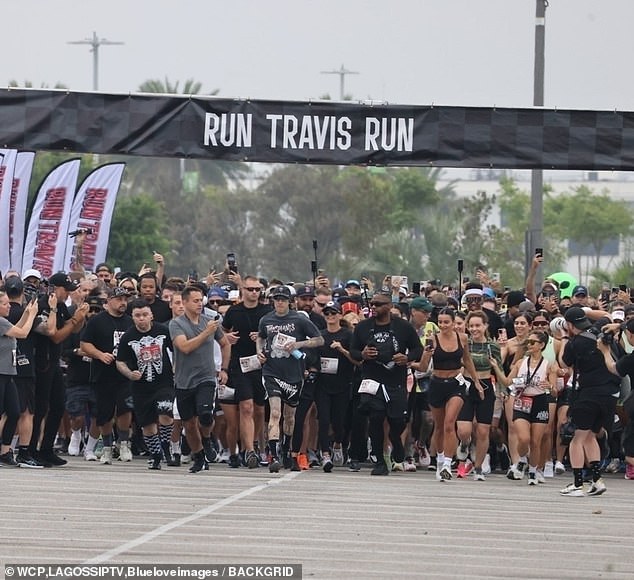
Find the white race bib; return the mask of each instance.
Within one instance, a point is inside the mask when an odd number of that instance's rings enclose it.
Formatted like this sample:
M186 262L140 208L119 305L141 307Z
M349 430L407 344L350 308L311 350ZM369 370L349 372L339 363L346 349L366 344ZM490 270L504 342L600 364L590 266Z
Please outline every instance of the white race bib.
M380 386L380 383L371 379L365 379L361 381L360 386L358 390L359 393L363 393L373 395L375 395L378 390Z
M338 369L338 365L339 359L337 358L321 357L321 373L333 375L337 373Z
M256 370L261 369L261 365L257 356L258 355L253 355L246 357L240 357L239 360L242 372L245 373L251 372Z
M231 387L224 385L218 385L217 390L218 400L230 400L234 398L235 393L235 389Z

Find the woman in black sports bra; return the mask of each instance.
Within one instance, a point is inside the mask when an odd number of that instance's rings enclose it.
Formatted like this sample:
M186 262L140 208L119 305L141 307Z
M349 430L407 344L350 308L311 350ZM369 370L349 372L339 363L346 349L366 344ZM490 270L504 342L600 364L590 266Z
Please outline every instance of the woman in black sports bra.
M433 360L433 371L428 396L435 427L432 436L432 445L437 451L437 481L451 480L451 461L457 447L456 420L463 404L467 383L461 373L463 366L472 377L478 377L468 349L467 334L455 332L454 325L455 313L453 309L443 308L438 315L438 326L441 331L431 339L431 343L426 345L420 364L421 370L426 369ZM477 390L480 397L484 398L484 389L477 378L471 386Z

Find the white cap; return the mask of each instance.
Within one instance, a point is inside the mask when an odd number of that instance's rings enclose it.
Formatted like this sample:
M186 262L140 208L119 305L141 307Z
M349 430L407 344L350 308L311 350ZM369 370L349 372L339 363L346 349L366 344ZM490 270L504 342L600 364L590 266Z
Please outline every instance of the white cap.
M620 310L615 310L611 313L612 319L616 321L616 320L623 321L625 320L625 313L624 311L619 309Z
M34 269L28 269L22 274L22 279L25 280L30 277L34 277L41 281L42 280L42 276L40 272L38 270Z

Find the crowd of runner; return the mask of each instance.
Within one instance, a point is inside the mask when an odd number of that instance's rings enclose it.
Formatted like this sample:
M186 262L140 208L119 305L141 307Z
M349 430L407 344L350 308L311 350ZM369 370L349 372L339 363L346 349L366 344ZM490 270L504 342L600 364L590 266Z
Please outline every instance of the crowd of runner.
M375 476L429 469L440 483L466 477L483 483L493 472L534 486L571 471L573 480L559 492L568 496L600 495L606 491L603 472L624 473L625 479L634 479L634 448L629 380L634 350L634 305L626 288L615 288L595 299L584 286L576 286L565 299L556 281L546 279L537 293L534 278L542 258L536 254L525 290L503 289L479 270L477 281L454 288L432 281L409 286L404 276L387 276L379 281L349 279L336 287L321 272L308 282L296 284L237 273L233 263L202 280L167 277L162 256L155 254L156 269L115 275L109 265L100 263L95 272L55 273L46 280L37 270L5 273L0 294L0 411L3 415L0 466L38 468L66 466L65 454L101 465L144 459L150 469L174 468L196 473L215 467L279 470L367 471Z

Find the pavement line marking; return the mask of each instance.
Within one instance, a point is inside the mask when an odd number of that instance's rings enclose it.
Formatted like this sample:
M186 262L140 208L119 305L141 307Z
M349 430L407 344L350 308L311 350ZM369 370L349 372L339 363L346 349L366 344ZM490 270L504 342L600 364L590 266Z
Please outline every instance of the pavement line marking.
M258 485L218 501L194 513L154 529L132 540L126 542L103 553L85 561L84 564L98 564L108 561L114 557L140 545L144 544L174 529L201 518L253 494L266 489L273 485L285 483L300 475L300 472L291 472L278 479L273 479L269 480L265 483Z

